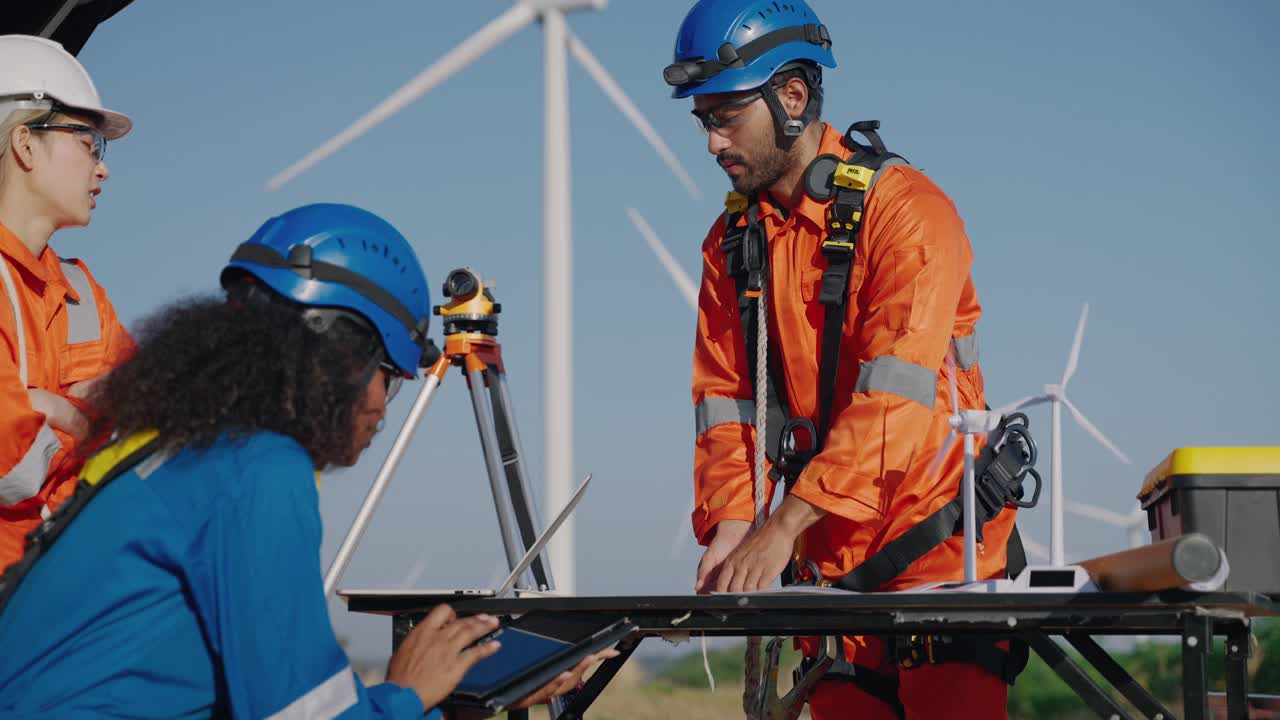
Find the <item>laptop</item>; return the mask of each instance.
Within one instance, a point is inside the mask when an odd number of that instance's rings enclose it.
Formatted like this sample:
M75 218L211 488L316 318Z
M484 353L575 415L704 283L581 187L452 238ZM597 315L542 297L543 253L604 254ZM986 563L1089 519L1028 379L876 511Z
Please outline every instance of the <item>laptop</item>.
M368 597L373 596L409 596L437 603L463 598L507 597L514 593L516 583L520 577L540 554L553 535L573 511L581 499L590 483L592 475L588 474L553 520L539 535L499 588L441 589L400 589L338 590L337 595L345 600L348 596L359 595Z

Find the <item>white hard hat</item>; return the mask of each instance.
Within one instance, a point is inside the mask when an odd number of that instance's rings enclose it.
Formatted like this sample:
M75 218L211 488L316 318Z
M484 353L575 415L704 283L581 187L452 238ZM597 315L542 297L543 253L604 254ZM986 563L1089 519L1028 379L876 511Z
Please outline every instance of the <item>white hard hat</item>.
M85 111L102 117L100 128L107 140L116 140L130 131L133 122L127 116L104 108L97 91L88 73L78 60L55 41L35 36L11 34L0 36L0 121L15 110L60 108Z

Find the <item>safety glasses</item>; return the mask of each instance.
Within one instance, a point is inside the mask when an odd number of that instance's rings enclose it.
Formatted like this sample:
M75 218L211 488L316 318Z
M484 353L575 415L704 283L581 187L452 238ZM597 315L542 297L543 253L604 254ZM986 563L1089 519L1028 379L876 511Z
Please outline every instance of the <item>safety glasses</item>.
M385 381L385 393L386 399L385 401L388 405L398 393L403 384L405 378L400 370L394 366L386 362L381 362L378 367L382 369Z
M398 394L405 378L404 373L398 368L388 361L381 349L376 349L359 375L360 387L367 388L378 370L382 370L385 394L384 395L384 404L389 405L394 397Z
M725 112L743 108L763 97L762 91L756 91L744 97L724 102L707 109L700 111L695 108L691 112L700 127L704 132L709 133L713 130L731 129L739 123L745 114L741 112L736 112L726 115Z
M90 125L63 123L42 123L38 122L26 124L29 129L39 131L52 131L67 132L86 135L92 140L92 153L96 161L100 162L104 159L107 141L102 131L95 127Z

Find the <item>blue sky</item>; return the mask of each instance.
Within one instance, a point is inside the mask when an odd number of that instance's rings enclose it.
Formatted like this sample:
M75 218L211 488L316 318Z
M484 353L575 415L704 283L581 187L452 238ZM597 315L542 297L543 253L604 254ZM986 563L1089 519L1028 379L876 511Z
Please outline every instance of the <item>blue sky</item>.
M880 118L886 143L929 174L956 200L975 250L974 278L983 304L982 361L991 405L1036 392L1060 378L1081 304L1092 304L1080 367L1068 394L1135 462L1125 467L1067 420L1064 435L1067 496L1119 511L1128 511L1145 472L1176 446L1277 443L1276 416L1280 245L1276 227L1280 53L1269 35L1280 23L1280 5L1262 0L1209 4L1183 0L1057 3L847 2L812 0L831 32L840 67L827 73L826 118L841 128L858 119ZM107 152L111 172L91 228L60 233L52 243L62 254L84 256L129 324L186 292L211 291L230 251L269 216L302 203L339 200L380 212L412 240L436 289L449 269L470 264L494 281L504 309L501 332L524 445L539 488L542 464L541 271L541 30L529 27L385 124L277 192L263 191L267 179L334 134L510 5L502 0L447 3L399 0L182 3L139 0L98 30L81 54L108 106L133 115L137 129ZM693 423L688 387L694 318L623 212L637 206L686 269L697 277L700 241L718 212L726 181L688 117L689 101L671 101L660 76L687 4L670 0L614 0L604 12L571 15L570 26L623 86L691 171L704 196L694 202L587 75L570 60L574 265L576 473L594 472L594 486L578 510L578 585L581 593L668 593L688 590L699 554L690 542L674 557L669 548L690 500ZM465 384L454 374L445 382L343 585L396 587L413 571L420 587L479 586L490 583L503 560ZM392 440L387 431L357 468L327 477L322 488L326 566ZM1123 532L1086 519L1067 518L1067 555L1082 558L1122 547ZM386 620L351 617L335 603L334 622L364 656L386 652ZM1019 519L1033 539L1048 542L1048 511L1043 505ZM1034 411L1031 421L1047 451L1048 412ZM415 389L407 386L388 423L397 428Z

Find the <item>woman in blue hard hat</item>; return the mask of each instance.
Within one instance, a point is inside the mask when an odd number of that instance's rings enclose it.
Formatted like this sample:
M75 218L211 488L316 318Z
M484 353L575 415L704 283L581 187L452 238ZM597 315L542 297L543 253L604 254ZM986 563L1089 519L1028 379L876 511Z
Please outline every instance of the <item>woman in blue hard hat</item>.
M0 717L13 718L68 716L304 718L421 717L446 698L470 666L497 650L494 643L473 644L497 624L487 616L458 619L445 605L434 610L409 634L391 659L385 684L367 688L355 676L330 627L319 562L321 529L315 473L327 467L353 465L367 448L398 386L431 360L426 332L430 309L426 280L411 247L391 225L364 210L342 205L311 205L274 217L237 249L221 276L226 295L185 301L163 310L143 325L138 353L108 377L93 396L103 414L94 431L114 430L113 443L86 463L81 489L51 525L59 534L34 541L42 556L29 552L0 585ZM575 686L590 659L527 700L537 703Z
M124 359L134 345L105 294L82 261L60 257L48 244L60 228L87 226L109 172L103 158L107 141L122 137L132 128L130 118L105 108L87 71L73 56L52 40L24 35L0 35L0 570L21 556L26 535L74 490L76 449L88 427L88 412L83 400L92 382Z

